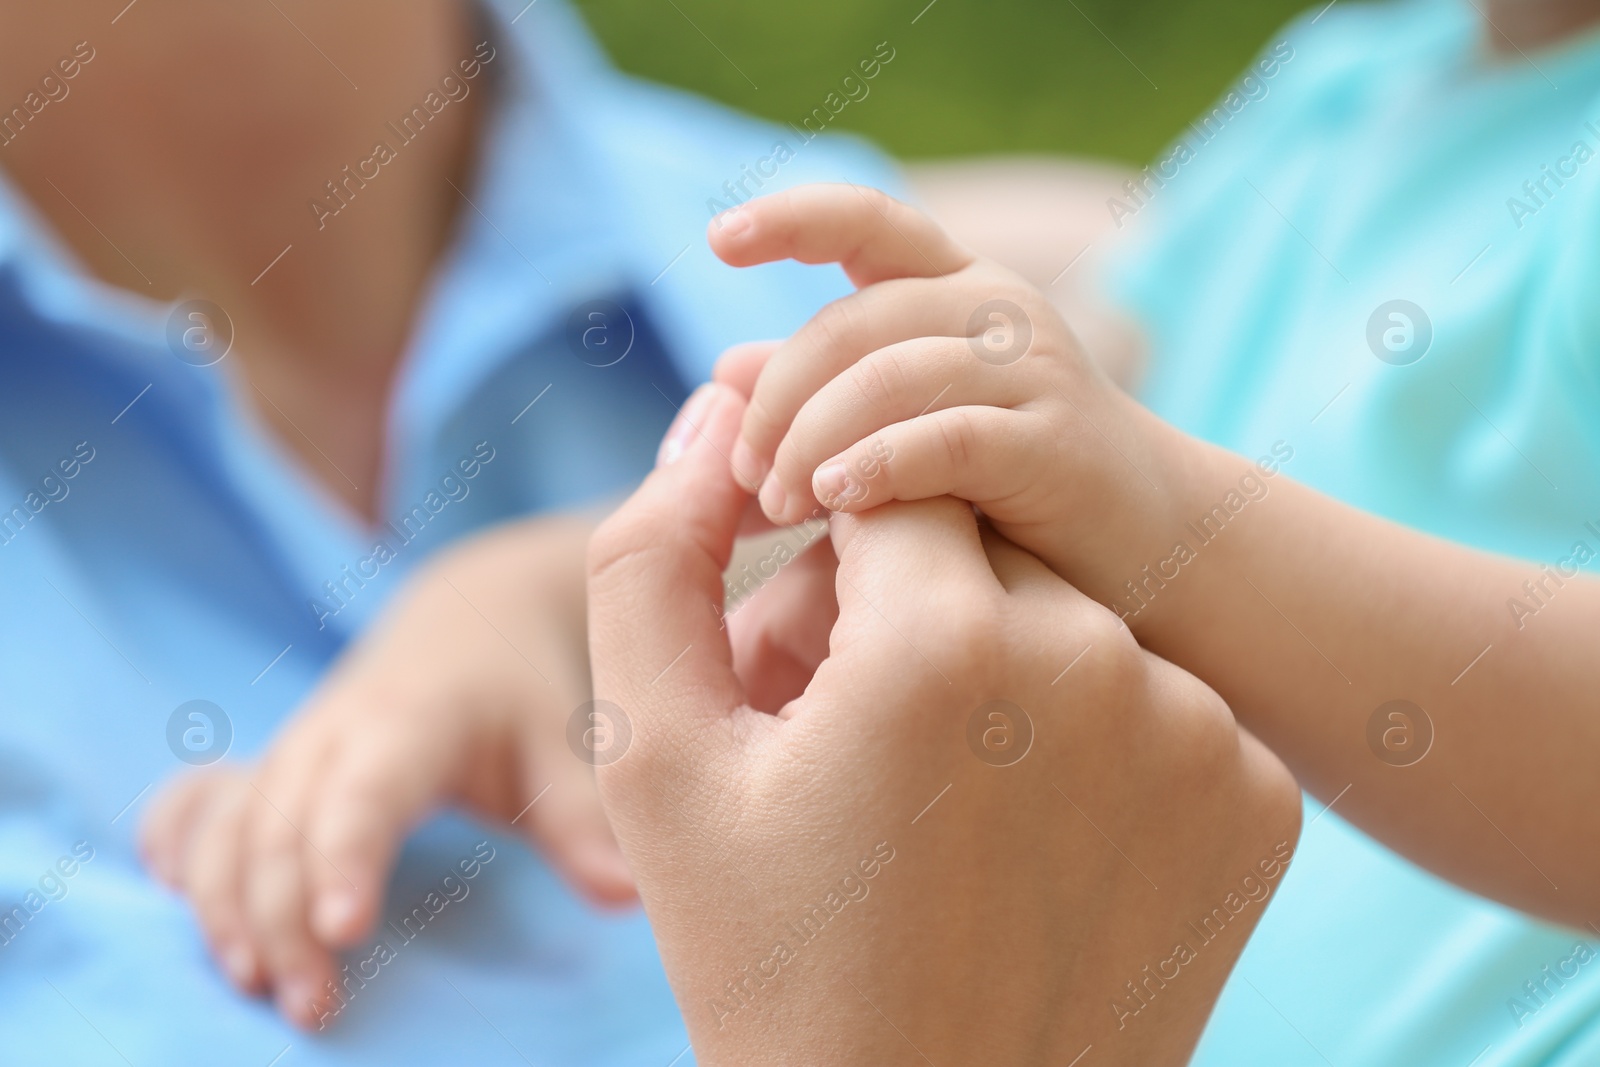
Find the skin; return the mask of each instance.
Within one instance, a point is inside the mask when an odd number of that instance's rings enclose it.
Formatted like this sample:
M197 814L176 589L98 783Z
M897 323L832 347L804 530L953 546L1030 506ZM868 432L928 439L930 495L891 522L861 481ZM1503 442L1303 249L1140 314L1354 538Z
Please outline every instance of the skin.
M1106 301L1097 284L1098 270L1124 235L1106 208L1108 198L1124 195L1121 186L1134 172L1118 166L1077 160L1034 158L987 158L914 164L906 169L916 200L953 237L976 254L1005 265L1045 295L1065 319L1091 359L1121 386L1131 391L1141 379L1145 362L1144 346L1137 325Z
M590 547L591 644L597 693L632 730L626 753L598 769L605 803L632 867L701 1064L1069 1063L1092 1045L1095 1063L1184 1064L1261 908L1253 907L1181 969L1136 1018L1111 1006L1146 966L1171 955L1194 916L1206 914L1297 839L1298 791L1283 766L1238 726L1214 692L1138 646L1113 615L1077 592L1028 554L978 526L968 504L944 497L842 517L762 625L790 631L783 684L765 676L763 660L742 661L718 620L724 571L748 501L727 465L745 401L735 389L706 385L663 451L668 461L597 532ZM979 759L966 738L972 715L995 698L1015 702L1036 726L1027 754L1001 768ZM804 942L789 926L820 903L835 916ZM1063 680L1059 663L1087 645L1091 649ZM752 684L771 711L752 705Z
M833 304L770 353L758 378L731 463L774 523L791 522L822 507L857 515L885 502L955 495L977 503L1000 531L1100 602L1122 612L1142 644L1211 683L1245 724L1282 756L1304 784L1390 846L1457 883L1536 914L1582 927L1600 914L1600 861L1568 844L1599 818L1600 785L1588 771L1600 746L1592 711L1600 670L1586 649L1600 621L1600 579L1570 578L1531 630L1520 632L1504 606L1534 567L1443 542L1359 512L1165 425L1121 391L1088 359L1048 301L1014 274L970 254L919 213L886 197L849 186L811 186L751 202L709 228L713 248L740 267L780 259L840 263L861 290ZM1123 585L1192 535L1184 525L1206 514L1249 474L1270 491L1137 612ZM1421 705L1436 724L1433 751L1401 774L1369 749L1368 723L1380 706L1399 696ZM968 330L973 309L995 298L1012 301L1032 323L1032 346L998 363L977 358ZM1464 666L1490 643L1496 652L1473 666L1469 684L1454 685Z
M238 337L224 368L236 375L239 396L330 495L362 519L377 516L389 397L416 303L453 229L475 150L486 80L448 108L325 229L306 206L342 168L365 156L384 123L408 111L480 41L460 2L211 4L200 0L89 0L73 5L8 5L0 15L0 101L20 101L77 41L88 40L96 55L71 82L71 90L0 151L0 165L87 269L109 284L158 301L198 292L226 308ZM565 720L587 695L580 564L592 519L525 523L473 539L417 577L384 621L352 649L257 764L177 779L151 803L142 838L149 864L189 897L225 972L243 991L273 994L290 1020L313 1027L334 954L371 928L399 843L426 813L454 803L505 825L548 786L551 791L515 825L582 892L601 903L631 900L632 888L600 811L591 771L566 750ZM262 272L288 244L295 247L263 277Z
M94 44L97 58L72 85L72 96L0 153L0 164L83 265L108 283L158 300L200 292L226 307L240 337L230 361L242 398L308 471L357 516L378 515L385 411L415 304L461 210L453 189L468 179L484 96L479 93L434 121L427 139L407 149L407 163L362 193L357 207L320 232L304 201L367 147L373 129L411 105L475 43L458 2L424 0L398 8L364 0L329 7L299 0L243 6L176 0L126 7L122 0L86 0L77 4L10 5L0 16L0 100L17 101L80 39ZM326 759L341 746L314 724L370 711L376 700L362 685L416 661L415 650L431 633L426 610L449 600L430 577L403 604L414 606L352 651L351 662L312 701L282 743L253 778L229 771L181 783L151 811L151 861L181 886L211 847L189 848L224 826L253 827L241 783L289 782L283 801L314 815L320 794L292 764ZM456 767L431 767L434 794L414 794L372 833L369 877L345 922L313 920L326 870L286 854L239 849L230 870L239 885L270 875L300 902L259 923L244 921L239 889L198 900L208 931L222 931L229 908L237 918L227 945L244 944L250 965L238 970L247 989L281 985L292 977L314 986L327 953L358 928L408 822L432 805L461 800L493 814L544 781L526 767L501 774L502 796L463 797ZM799 578L832 572L810 557L729 623L736 662L769 665L771 705L814 656L815 628L779 625L803 605L826 616ZM1489 2L1489 47L1504 54L1549 43L1594 22L1597 4ZM545 598L520 647L560 653L578 615L566 593ZM425 725L445 701L480 699L470 675L442 669L428 677L430 697L394 721ZM555 573L571 573L585 536L566 530L546 533L531 525L523 532ZM547 739L572 697L533 699L522 678L484 705L530 707L549 720L529 731ZM554 838L564 826L593 827L587 813L531 834L579 884L601 898L608 893L602 874L585 886L583 869ZM1089 302L1075 299L1073 317L1095 350L1131 366L1115 324L1096 343ZM995 249L1045 283L1023 226ZM505 560L497 543L462 546L461 559ZM370 784L374 799L396 789L392 770ZM257 282L265 265L290 243L294 249ZM942 190L953 204L962 198L958 181ZM462 724L501 721L485 715L460 717ZM303 1001L285 1007L304 1021ZM476 751L467 744L426 751ZM576 782L573 811L584 811Z
M581 573L552 571L546 560L581 554L593 524L583 518L512 523L444 553L413 579L392 609L338 664L280 733L258 765L217 768L176 779L151 802L141 829L141 848L150 869L192 901L209 944L230 980L244 993L271 993L286 1018L308 1029L322 1029L336 1013L325 984L337 976L336 951L362 942L376 924L395 857L412 828L440 807L457 806L522 837L580 892L596 903L614 905L634 901L633 883L599 805L592 767L569 751L566 734L569 716L590 696Z
M240 396L314 477L357 515L371 520L378 513L386 407L418 299L449 237L462 202L449 183L465 187L485 91L448 106L351 206L321 230L307 205L342 168L366 156L385 123L407 112L481 40L456 0L419 0L399 6L366 0L329 5L300 0L225 5L196 0L141 2L123 12L127 0L86 0L71 4L10 4L0 15L0 101L19 102L76 42L87 40L96 51L62 103L49 105L0 155L0 165L89 270L108 283L160 301L198 293L224 307L234 324L237 341L225 365L240 375ZM290 244L295 247L257 282L258 275Z

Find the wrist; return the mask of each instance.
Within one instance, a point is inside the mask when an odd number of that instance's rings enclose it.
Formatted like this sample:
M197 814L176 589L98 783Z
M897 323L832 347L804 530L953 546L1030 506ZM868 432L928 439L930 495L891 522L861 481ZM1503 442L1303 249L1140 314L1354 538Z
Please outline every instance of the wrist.
M1107 450L1095 466L1101 476L1086 483L1075 477L1060 495L1066 502L1060 521L1070 533L1066 542L1044 556L1064 578L1129 622L1140 612L1145 589L1159 587L1164 562L1172 557L1190 516L1215 480L1213 448L1173 427L1120 390L1110 390L1111 403L1092 416L1091 436L1105 439L1098 446ZM1099 507L1083 509L1084 499L1102 501Z
M1156 619L1171 619L1192 598L1182 594L1198 586L1192 575L1200 569L1214 573L1240 544L1239 536L1223 537L1248 512L1260 508L1294 449L1279 441L1249 458L1192 437L1145 411L1151 480L1157 484L1156 503L1138 514L1142 530L1128 534L1110 590L1110 604L1129 626L1142 633Z

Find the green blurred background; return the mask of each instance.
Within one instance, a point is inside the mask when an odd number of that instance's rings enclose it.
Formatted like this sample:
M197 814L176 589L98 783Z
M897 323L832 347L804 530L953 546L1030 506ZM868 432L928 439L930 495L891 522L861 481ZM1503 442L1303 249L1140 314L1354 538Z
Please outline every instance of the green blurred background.
M774 120L800 122L878 42L888 40L897 55L872 83L869 97L845 107L833 125L858 131L903 158L928 158L999 152L1086 154L1146 163L1184 123L1225 88L1274 31L1305 6L1304 0L939 0L806 0L786 4L725 0L580 0L580 5L620 66L643 76L686 87Z

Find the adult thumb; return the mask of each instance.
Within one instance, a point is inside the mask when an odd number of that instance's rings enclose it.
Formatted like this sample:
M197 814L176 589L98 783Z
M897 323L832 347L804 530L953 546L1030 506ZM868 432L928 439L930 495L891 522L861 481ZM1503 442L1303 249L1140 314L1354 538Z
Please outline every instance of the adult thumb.
M723 576L749 495L735 482L728 458L743 415L745 399L725 384L702 385L686 403L662 445L658 465L640 487L594 534L588 555L590 648L597 716L613 732L605 756L596 756L597 765L614 763L637 751L704 751L703 746L684 745L685 739L701 734L745 701L736 675L723 619Z

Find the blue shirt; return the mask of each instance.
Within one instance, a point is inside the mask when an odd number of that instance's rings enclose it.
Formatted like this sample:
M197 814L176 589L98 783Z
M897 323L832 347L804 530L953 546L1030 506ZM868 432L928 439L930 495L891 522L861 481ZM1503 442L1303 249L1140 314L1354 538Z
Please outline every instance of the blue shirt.
M1600 38L1594 31L1551 49L1493 60L1482 54L1476 4L1453 0L1321 5L1271 39L1251 72L1154 164L1143 188L1109 206L1137 235L1118 286L1154 343L1148 403L1175 424L1251 457L1280 442L1294 450L1284 472L1360 508L1462 543L1500 552L1568 570L1600 556ZM1600 975L1595 932L1558 930L1457 889L1415 867L1312 803L1300 853L1222 998L1195 1062L1202 1065L1571 1065L1600 1063ZM1517 867L1540 862L1509 844L1487 859ZM1473 684L1468 667L1481 648L1460 649L1461 687ZM1536 613L1515 640L1538 640Z
M309 478L239 398L232 359L208 364L226 329L213 311L154 304L89 278L13 189L0 185L0 906L0 967L1 1063L105 1064L656 1064L693 1061L642 914L602 915L579 903L523 845L448 816L428 824L405 849L384 913L391 921L350 959L370 959L381 936L393 953L326 1033L309 1038L284 1025L269 1004L235 995L208 956L186 903L155 885L134 857L133 833L153 788L197 758L257 756L335 658L420 563L452 539L507 517L581 505L627 491L647 469L675 406L730 342L786 334L849 286L838 269L781 265L739 272L716 263L702 236L715 203L808 180L895 184L882 159L852 142L753 121L672 90L640 84L609 69L571 11L555 0L490 4L499 99L461 230L419 308L389 418L391 445L381 493L388 526L375 534ZM430 921L404 923L420 905Z

